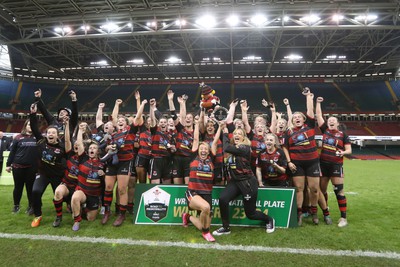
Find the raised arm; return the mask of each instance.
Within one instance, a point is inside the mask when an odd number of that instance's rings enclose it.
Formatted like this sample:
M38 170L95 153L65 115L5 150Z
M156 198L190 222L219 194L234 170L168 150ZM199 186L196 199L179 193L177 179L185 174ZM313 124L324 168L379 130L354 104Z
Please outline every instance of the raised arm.
M137 113L134 119L134 125L142 125L144 122L143 118L142 114L143 116L144 107L147 103L147 101L148 100L144 99L139 106L138 111L137 109Z
M199 131L202 135L203 134L206 132L205 125L206 123L204 117L205 119L205 115L204 110L202 107L199 115Z
M286 97L283 101L284 105L285 103L286 109L288 120L287 119L288 125L288 127L292 127L293 126L292 123L292 113L293 115L290 105L289 101Z
M192 148L192 152L196 152L198 149L200 141L200 137L199 126L200 121L197 119L195 119L194 122L194 126L193 139Z
M247 112L248 112L249 107L246 100L241 100L240 103L242 114L242 119L244 126L245 132L248 133L251 131L251 127L249 123L248 116Z
M225 128L226 128L226 124L223 120L222 122L219 122L219 126L216 133L215 134L211 148L211 151L213 155L216 155L217 153L218 142L220 138L222 130Z
M324 99L321 97L317 97L316 102L316 117L318 125L318 127L320 127L324 124L325 120L324 120L321 107L321 103L322 103Z
M78 147L78 154L79 156L83 154L85 149L84 148L83 138L83 134L87 126L87 123L83 122L79 124L78 134L77 135L77 139L76 143Z
M71 107L72 105L71 112L71 118L69 123L71 128L74 130L78 123L78 111L77 100L77 96L75 92L76 91L70 90L69 93L69 95L71 99Z
M122 103L122 100L121 99L117 99L115 102L115 103L112 113L112 121L115 128L117 125L118 120L119 108Z
M306 97L307 117L308 116L310 118L314 118L314 102L313 104L314 95L311 93L309 88L307 87L306 86L303 90L303 95L307 96Z
M155 111L156 101L153 97L153 99L150 99L149 104L150 102L150 112L149 110L150 116L150 127L155 127L157 125L157 121L155 117Z
M63 122L65 129L65 137L64 135L65 141L64 139L65 145L65 151L67 152L71 151L72 147L71 138L69 122L69 118L70 117L66 116L63 118Z
M186 102L188 98L187 95L182 95L182 96L177 98L178 101L180 105L180 111L179 115L181 123L184 126L186 126L186 121L185 123L186 115ZM175 125L177 124L176 122Z
M50 113L45 106L45 105L41 98L42 93L41 89L39 89L34 92L35 100L35 102L37 106L36 110L37 109L41 112L45 119L48 125L56 124L55 123L56 119ZM37 110L35 113L36 114Z
M237 99L233 100L230 104L230 105L227 116L226 120L226 124L230 124L233 123L234 118L235 114L235 110L239 100Z
M96 115L96 128L101 127L99 126L103 125L103 110L105 106L105 103L99 103L98 108Z
M271 115L270 132L272 133L276 133L277 125L277 116L275 106L273 102L270 106Z
M37 106L36 104L32 104L30 108L30 123L31 129L33 134L37 140L38 141L44 138L40 132L39 130L37 116L36 117L37 110Z

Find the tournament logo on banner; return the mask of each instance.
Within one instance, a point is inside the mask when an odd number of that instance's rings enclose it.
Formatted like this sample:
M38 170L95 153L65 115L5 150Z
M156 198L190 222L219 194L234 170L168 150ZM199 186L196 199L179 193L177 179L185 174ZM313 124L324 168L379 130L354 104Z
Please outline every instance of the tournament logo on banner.
M146 217L153 221L153 222L157 222L162 219L166 217L168 210L169 203L171 195L162 189L157 186L156 186L142 194L142 198L144 203Z

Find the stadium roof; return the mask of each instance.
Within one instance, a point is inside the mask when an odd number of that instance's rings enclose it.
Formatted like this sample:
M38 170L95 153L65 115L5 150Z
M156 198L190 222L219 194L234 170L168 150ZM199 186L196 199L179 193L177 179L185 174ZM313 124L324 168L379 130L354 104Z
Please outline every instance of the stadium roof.
M392 79L399 75L400 59L400 5L398 0L377 1L323 0L295 1L291 0L213 0L164 1L160 0L110 0L98 1L76 0L60 1L56 0L0 1L0 44L7 45L10 55L12 73L0 73L17 79L89 81L142 81L231 79L280 79L311 78L334 79Z

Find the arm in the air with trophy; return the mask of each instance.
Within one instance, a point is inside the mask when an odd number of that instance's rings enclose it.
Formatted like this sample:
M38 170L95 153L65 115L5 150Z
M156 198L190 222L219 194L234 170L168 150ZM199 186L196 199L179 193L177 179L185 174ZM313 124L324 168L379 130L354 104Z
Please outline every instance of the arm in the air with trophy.
M242 120L244 125L244 129L246 133L247 134L251 132L251 127L249 123L248 116L248 112L249 106L247 104L247 100L241 100L240 103L242 114Z

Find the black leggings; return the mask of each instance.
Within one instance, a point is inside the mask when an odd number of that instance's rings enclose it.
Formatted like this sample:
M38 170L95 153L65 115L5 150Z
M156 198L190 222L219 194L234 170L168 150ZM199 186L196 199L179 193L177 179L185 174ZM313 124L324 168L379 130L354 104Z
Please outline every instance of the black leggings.
M24 185L26 189L28 201L30 207L32 204L32 192L33 186L35 179L37 168L32 167L29 167L25 168L13 168L12 173L13 174L14 186L13 195L14 205L20 205L20 202L22 197Z
M48 178L45 174L41 174L36 177L33 187L32 196L32 208L33 206L35 216L37 217L42 215L42 209L41 211L42 203L41 198L47 187L50 182L51 185L54 193L56 188L61 182L61 177L56 177Z
M222 223L225 228L229 227L230 222L229 211L229 202L237 197L237 196L242 195L243 199L245 213L248 218L252 220L260 220L269 223L270 217L260 211L256 210L256 204L258 192L258 185L256 177L251 177L250 179L242 181L238 181L230 180L225 189L221 193L219 200L219 205L221 212Z

